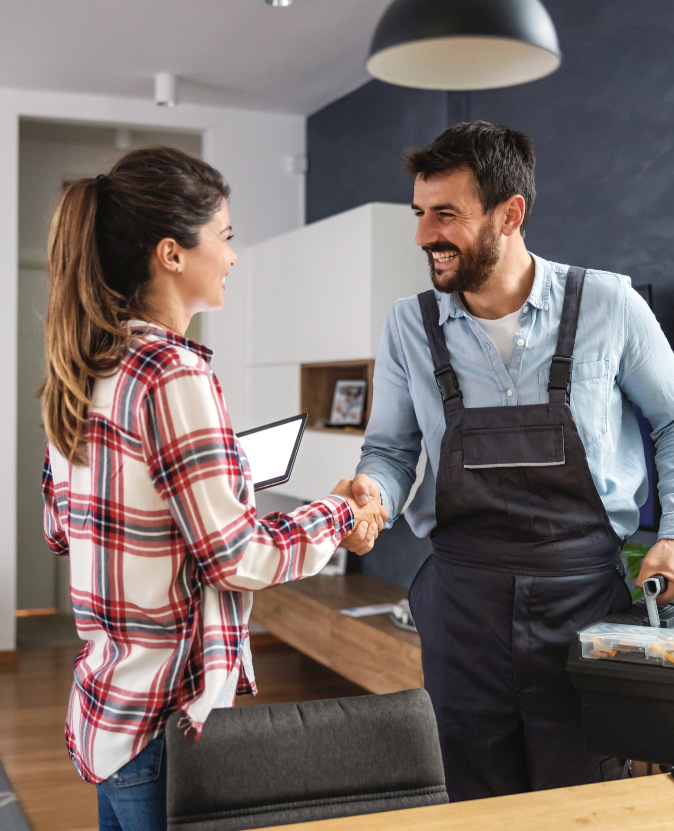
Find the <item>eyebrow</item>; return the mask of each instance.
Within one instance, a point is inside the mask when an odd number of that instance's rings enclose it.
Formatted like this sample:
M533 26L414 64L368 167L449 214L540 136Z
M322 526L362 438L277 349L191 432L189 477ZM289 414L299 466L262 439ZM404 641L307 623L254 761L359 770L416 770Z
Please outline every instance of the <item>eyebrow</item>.
M445 203L443 204L431 206L429 210L433 211L450 210L457 212L461 210L455 206L451 203ZM411 203L411 210L423 211L424 209L420 207L414 203Z

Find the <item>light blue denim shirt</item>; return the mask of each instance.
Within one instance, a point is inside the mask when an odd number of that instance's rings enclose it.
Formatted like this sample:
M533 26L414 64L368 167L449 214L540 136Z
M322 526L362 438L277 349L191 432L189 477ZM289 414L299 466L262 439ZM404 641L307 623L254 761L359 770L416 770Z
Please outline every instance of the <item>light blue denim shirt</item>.
M639 525L639 507L647 497L647 482L642 440L630 401L638 405L653 427L662 511L659 537L674 537L674 354L647 303L630 286L629 277L588 269L583 290L574 355L570 408L586 451L590 472L613 527L621 539L631 535ZM426 536L435 524L435 482L445 422L417 297L408 297L395 302L385 323L375 365L373 404L358 472L370 475L379 485L391 521L399 514L413 485L422 439L429 459L424 479L405 514L417 536ZM556 345L568 266L552 263L532 255L535 262L535 277L531 293L521 309L510 362L505 367L491 339L464 308L458 295L436 292L447 344L467 407L528 405L548 402L548 375Z

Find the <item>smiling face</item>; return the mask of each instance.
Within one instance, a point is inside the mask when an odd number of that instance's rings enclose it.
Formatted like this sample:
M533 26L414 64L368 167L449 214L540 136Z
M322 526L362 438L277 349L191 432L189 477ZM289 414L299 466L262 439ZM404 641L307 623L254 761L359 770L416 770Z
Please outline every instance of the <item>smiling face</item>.
M179 288L180 296L185 309L190 316L197 312L221 308L224 299L225 279L230 269L237 261L237 257L230 246L232 231L227 203L223 200L222 205L207 224L201 227L198 246L190 249L182 249L182 270L176 283Z
M441 292L478 292L486 285L501 259L501 241L495 225L493 213L485 214L478 195L474 174L464 167L447 173L437 174L426 179L416 176L412 208L418 219L416 242L428 254L432 283Z

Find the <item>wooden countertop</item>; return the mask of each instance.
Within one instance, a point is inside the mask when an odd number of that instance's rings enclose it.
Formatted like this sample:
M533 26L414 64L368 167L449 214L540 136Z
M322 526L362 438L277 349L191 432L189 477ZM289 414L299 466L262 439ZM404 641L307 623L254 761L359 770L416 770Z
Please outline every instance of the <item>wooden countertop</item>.
M420 639L416 633L401 629L393 624L386 614L357 618L348 617L340 613L340 609L374 604L399 602L406 594L404 589L367 575L350 574L341 576L317 576L264 590L255 593L251 619L280 639L371 692L382 693L423 686Z
M609 782L420 808L279 826L273 831L421 831L538 831L571 829L593 831L669 831L674 828L674 780L670 774L663 774Z

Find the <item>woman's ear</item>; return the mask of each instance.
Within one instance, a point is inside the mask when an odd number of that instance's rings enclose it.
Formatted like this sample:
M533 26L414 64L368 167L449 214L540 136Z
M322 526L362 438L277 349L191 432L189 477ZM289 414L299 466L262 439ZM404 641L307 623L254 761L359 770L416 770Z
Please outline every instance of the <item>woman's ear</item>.
M173 238L164 238L156 245L155 250L156 262L159 267L166 271L177 273L181 273L183 266L183 249Z

